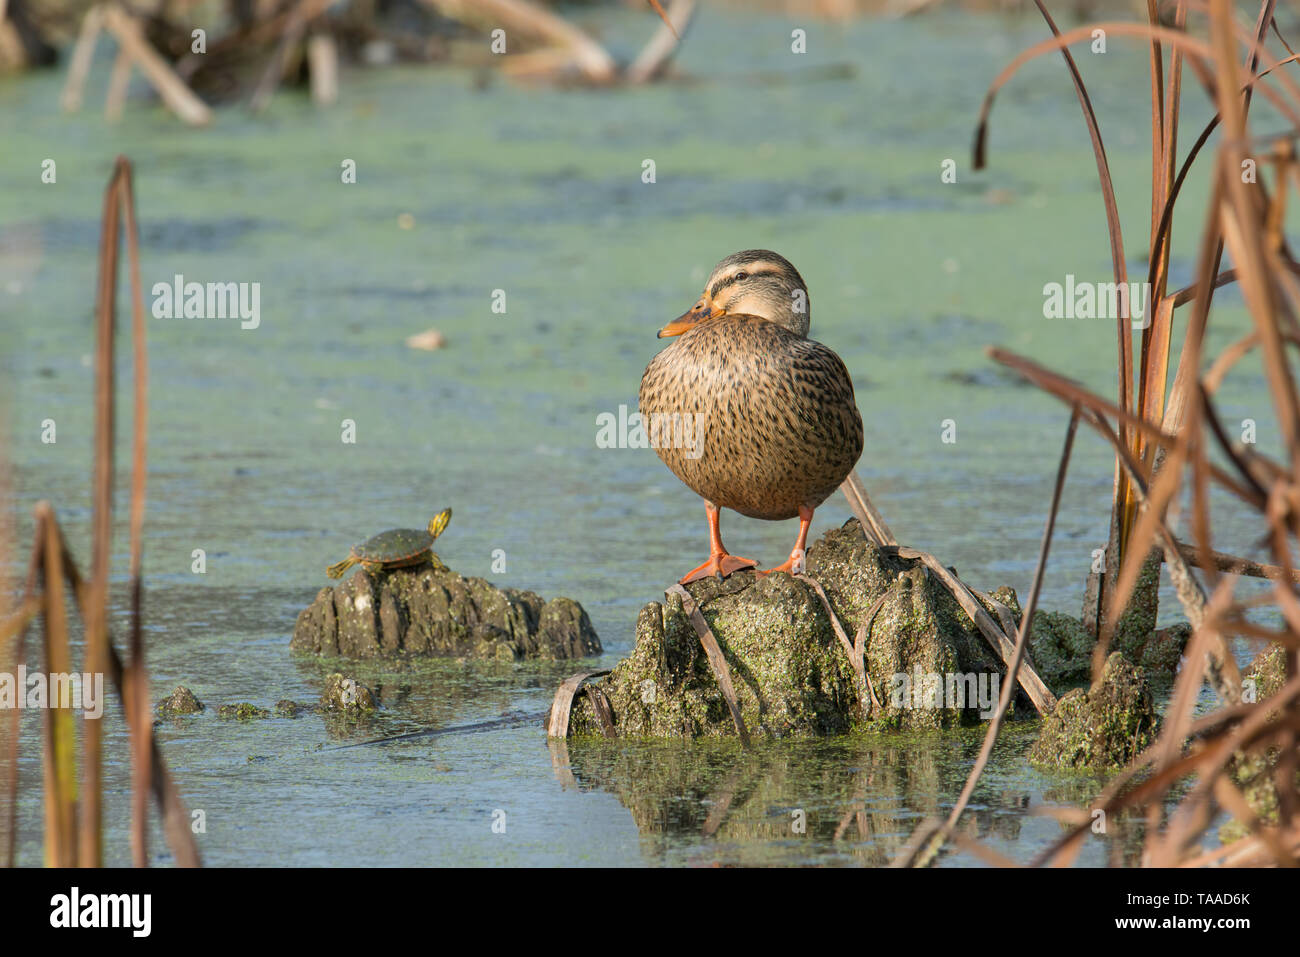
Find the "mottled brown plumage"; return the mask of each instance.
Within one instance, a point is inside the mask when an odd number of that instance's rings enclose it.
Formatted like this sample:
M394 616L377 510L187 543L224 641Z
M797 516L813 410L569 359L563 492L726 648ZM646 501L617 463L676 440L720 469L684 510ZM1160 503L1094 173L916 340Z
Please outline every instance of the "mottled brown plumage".
M711 560L683 578L685 582L709 574L726 574L754 563L727 554L717 533L717 508L729 508L751 517L772 520L801 517L799 541L782 571L799 567L811 512L834 492L853 468L863 448L863 430L847 368L832 350L806 337L809 326L808 297L800 275L787 260L765 249L738 253L718 263L697 306L659 334L679 337L649 363L640 385L639 406L648 431L657 413L665 423L698 422L699 436L689 429L675 433L696 439L699 444L669 441L666 427L655 445L659 457L686 485L706 500L711 532Z

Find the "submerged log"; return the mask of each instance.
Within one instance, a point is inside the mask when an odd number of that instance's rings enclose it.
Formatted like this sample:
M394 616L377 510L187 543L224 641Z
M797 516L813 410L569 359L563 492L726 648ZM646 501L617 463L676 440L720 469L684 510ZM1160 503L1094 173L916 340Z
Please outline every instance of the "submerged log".
M569 659L599 654L602 649L597 635L582 605L562 596L548 602L529 590L501 589L480 578L466 578L450 570L425 566L392 569L372 576L360 567L345 583L321 589L313 603L299 614L290 648L319 655L364 658L442 656L513 661L519 659Z
M946 586L921 560L869 541L855 518L842 528L830 531L807 551L806 580L783 573L762 576L740 571L721 583L709 578L687 586L689 597L715 636L727 668L717 669L691 622L691 611L677 590L641 608L633 652L602 681L588 683L573 700L568 734L702 738L756 734L777 737L837 734L865 728L923 730L979 723L994 711L1005 668L1002 658ZM875 694L863 694L862 683L813 582L824 592L836 619L864 652L866 682ZM1004 587L990 596L1018 618L1019 610L1013 590ZM1035 714L1029 698L1020 689L1012 704L1018 716ZM733 688L739 721L722 689L729 682ZM995 615L997 607L990 603L981 610ZM1031 663L1024 673L1035 678Z

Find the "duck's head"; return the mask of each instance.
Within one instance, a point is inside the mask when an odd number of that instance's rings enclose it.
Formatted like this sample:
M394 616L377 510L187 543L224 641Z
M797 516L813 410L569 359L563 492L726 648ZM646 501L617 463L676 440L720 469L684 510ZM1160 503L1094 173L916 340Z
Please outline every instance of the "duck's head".
M767 250L745 250L725 258L714 269L700 298L692 309L661 329L658 334L659 338L680 335L704 320L727 314L742 314L756 316L782 326L800 336L806 336L809 330L810 306L807 291L801 276L792 264L777 253Z

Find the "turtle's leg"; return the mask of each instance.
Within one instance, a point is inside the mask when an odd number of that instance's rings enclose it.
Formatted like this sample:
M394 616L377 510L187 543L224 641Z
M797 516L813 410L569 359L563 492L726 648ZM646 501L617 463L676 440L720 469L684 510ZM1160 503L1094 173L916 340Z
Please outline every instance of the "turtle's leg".
M358 563L356 558L349 556L348 558L327 568L327 575L332 578L336 579L341 578L348 569Z
M429 555L429 562L433 569L441 571L448 570L447 566L444 564L436 553L430 550Z

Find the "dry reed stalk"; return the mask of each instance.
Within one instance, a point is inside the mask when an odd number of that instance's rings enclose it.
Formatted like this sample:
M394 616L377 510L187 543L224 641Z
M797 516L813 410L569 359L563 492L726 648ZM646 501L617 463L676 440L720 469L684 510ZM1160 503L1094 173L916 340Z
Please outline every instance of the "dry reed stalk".
M1135 586L1138 572L1157 537L1183 610L1194 627L1200 627L1204 619L1205 596L1189 569L1179 544L1163 521L1164 508L1175 491L1179 470L1173 467L1164 469L1157 478L1158 489L1148 491L1148 479L1100 411L1120 412L1117 407L1025 359L993 348L990 356L1018 371L1036 385L1083 409L1083 418L1114 448L1141 508L1133 538L1144 546L1132 551L1124 564L1116 590L1111 593L1113 601L1126 601ZM1220 636L1208 649L1212 659L1211 672L1216 691L1227 701L1235 701L1240 693L1240 674L1224 639ZM1168 441L1174 449L1175 462L1182 462L1183 444L1130 415L1130 423ZM1094 673L1100 671L1095 660L1107 654L1111 631L1104 628L1094 650ZM1118 616L1112 611L1107 617L1111 629Z
M567 739L572 705L576 697L590 680L610 673L608 669L580 672L564 680L558 688L547 716L547 739Z
M17 797L19 782L18 753L19 709L13 708L11 717L0 725L0 790L4 802L0 807L0 866L12 868L16 849L12 838L16 827ZM7 610L8 617L0 619L0 672L16 674L17 665L25 658L25 638L28 627L39 613L41 605L35 595L35 583L29 575L29 579L14 607ZM0 403L0 503L12 502L13 497L10 471L4 450L9 448L7 409ZM16 536L9 507L0 510L0 554L11 554L16 544ZM4 568L0 567L0 595L17 594L17 584Z
M71 708L57 707L57 699L52 695L43 714L45 813L45 861L48 867L71 867L77 865L77 829L75 725ZM66 610L66 599L57 546L57 526L52 507L46 502L39 502L35 508L36 534L41 543L39 555L42 588L43 656L49 674L70 674L71 669Z
M1279 579L1286 578L1295 582L1300 582L1300 571L1283 569L1279 566L1255 561L1215 551L1208 552L1209 563L1203 564L1206 555L1202 549L1179 541L1176 547L1189 566L1211 568L1217 571L1258 578Z
M116 188L117 170L103 200L95 318L96 340L94 363L95 421L92 487L92 542L90 582L85 607L85 671L103 676L107 671L107 612L111 551L115 432L115 391L114 350L115 304L120 205ZM101 723L87 721L83 736L84 764L82 783L83 814L80 841L82 864L98 867L102 865L101 752ZM47 550L56 561L60 551L47 542Z
M854 640L850 641L823 588L816 580L804 574L793 575L814 589L823 607L834 632L854 671L861 718L866 721L874 711L879 711L881 707L865 664L865 646L871 624L888 594L884 593L876 600L868 611L862 625L858 628Z
M667 12L658 0L648 0L648 3L660 18L668 29L677 39L681 39L681 27L673 18L671 14ZM674 6L679 5L674 2ZM693 6L693 0L690 1Z
M109 675L121 698L129 729L132 764L132 857L137 866L147 866L147 798L151 792L162 810L163 830L180 866L200 864L187 813L153 738L142 631L142 537L146 478L147 352L144 336L144 308L131 168L127 159L119 157L104 196L96 312L95 388L95 438L91 574L83 579L67 547L52 506L43 501L35 507L36 531L24 599L17 613L0 622L0 649L15 648L15 661L22 655L21 637L35 614L40 613L44 627L43 659L49 675L72 672L67 637L65 582L85 623L85 673ZM80 817L76 797L75 729L70 708L48 707L44 726L45 842L47 864L95 866L102 864L101 731L98 721L84 721ZM113 645L106 615L111 550L116 384L114 380L115 311L119 234L124 231L132 293L132 329L134 364L134 424L130 513L130 664L125 665ZM13 815L16 780L11 774L6 860L12 865L16 820ZM9 748L10 766L17 767L17 726Z
M905 559L921 561L950 593L976 626L991 648L1009 668L1014 655L1016 627L1009 609L972 589L930 553L899 545L882 515L871 501L863 483L855 470L850 472L840 489L858 519L864 534L877 548L889 550ZM1056 698L1027 660L1022 666L1019 683L1041 716L1055 709ZM999 623L995 623L981 603L980 598L993 606L999 617Z
M1148 25L1090 25L1026 50L991 86L975 143L982 154L989 103L1019 63L1082 37L1096 27L1146 37L1152 44L1152 259L1149 276L1158 301L1152 326L1144 331L1137 406L1116 405L1024 359L994 349L992 355L1075 408L1115 449L1125 495L1117 500L1126 531L1098 649L1099 657L1150 549L1158 545L1194 631L1158 740L1113 780L1092 805L1107 812L1145 811L1147 827L1143 863L1160 866L1300 864L1300 590L1290 553L1300 532L1300 410L1287 346L1296 346L1300 285L1282 228L1289 186L1299 173L1291 140L1300 135L1300 86L1277 68L1296 59L1274 21L1274 0L1263 0L1253 33L1238 26L1229 0L1184 0L1175 11L1175 24L1185 23L1187 9L1209 9L1206 41L1156 25L1153 3ZM1287 457L1281 463L1230 442L1211 398L1228 374L1250 353L1258 354L1278 418ZM1173 209L1189 169L1216 127L1221 129L1193 285L1170 295L1166 285ZM1251 563L1213 550L1209 488L1221 485L1261 517L1273 563ZM1286 679L1282 689L1264 701L1239 701L1240 676L1226 642L1234 636L1271 640L1285 648ZM1201 371L1201 358L1213 291L1228 282L1239 284L1254 327ZM1192 68L1218 111L1173 175L1182 60ZM1248 130L1250 95L1258 89L1294 126L1266 157L1275 172L1272 196L1263 180L1241 176L1245 161L1266 155ZM1244 758L1270 761L1278 821L1270 822L1245 797L1233 774ZM1068 864L1079 854L1091 817L1076 811L1069 831L1031 863ZM1190 476L1192 542L1178 542L1167 527L1164 512L1185 481ZM1197 843L1223 812L1247 826L1250 835L1211 853L1200 852ZM1193 304L1172 390L1166 377L1174 309ZM1265 575L1274 581L1270 594L1246 601L1234 593L1239 570ZM1219 708L1199 720L1192 715L1201 683L1208 679L1223 700ZM1269 606L1283 618L1279 630L1249 622L1245 611ZM1290 55L1276 59L1264 46L1271 29ZM1165 819L1176 784L1194 779ZM1209 580L1209 596L1189 569L1195 563ZM1223 452L1226 466L1209 460L1211 444ZM1168 78L1162 66L1166 49L1174 55ZM1232 257L1233 269L1219 271L1224 251Z
M149 744L149 784L155 801L161 810L163 830L178 867L196 867L202 864L191 830L189 814L166 765L161 750L152 735L152 718L147 700L141 702L142 708L131 709L127 703L129 671L109 635L109 676L122 701L124 715L133 734L142 727ZM79 607L84 608L89 598L89 585L81 576L77 565L60 533L63 569L78 600ZM141 713L147 718L144 725L137 724Z
M1185 25L1187 2L1180 0L1175 12L1173 36L1160 24L1154 0L1149 0L1147 26L1131 24L1126 31L1148 35L1151 45L1152 171L1151 237L1149 287L1152 300L1146 307L1155 314L1143 330L1136 409L1132 402L1132 345L1126 307L1117 316L1121 407L1150 422L1167 422L1176 429L1183 407L1185 376L1176 383L1170 407L1175 413L1171 420L1165 411L1165 397L1174 305L1166 295L1169 263L1169 229L1172 222L1173 202L1193 157L1208 136L1213 124L1202 134L1178 177L1173 176L1185 35L1176 34ZM1062 37L1040 0L1036 0L1056 39L1024 52L1020 62L1057 48L1065 58L1082 105L1098 163L1117 284L1126 282L1122 260L1115 255L1123 246L1110 176L1096 121L1082 81L1066 47L1072 37ZM1102 593L1117 591L1125 557L1134 551L1146 560L1145 551L1131 548L1137 505L1136 496L1117 460L1111 525ZM1263 4L1248 60L1252 67L1260 62L1263 38L1272 19L1272 2ZM1120 435L1129 451L1149 464L1157 451L1121 422ZM975 151L977 168L983 164L987 113L993 95L1003 78L991 87L977 135ZM1191 47L1200 58L1192 63L1207 90L1212 90L1208 69L1209 47ZM1170 44L1173 56L1168 86L1163 67L1164 43ZM1199 333L1184 338L1184 349L1199 349ZM1106 606L1115 615L1127 602L1110 600ZM1112 632L1117 622L1103 615L1103 625ZM1183 355L1179 368L1196 369ZM1013 63L1004 74L1004 78L1019 67ZM1211 275L1219 273L1217 255ZM1157 470L1164 460L1155 457Z
M898 547L897 554L902 558L920 560L950 592L977 627L992 649L1009 668L1015 654L1015 642L1010 633L1005 633L976 599L971 589L931 554L907 547ZM1018 681L1040 715L1045 715L1054 710L1056 698L1032 667L1025 663Z
M142 629L142 572L143 528L147 478L148 362L143 284L140 271L138 223L136 219L132 169L125 157L119 157L115 166L116 193L122 212L131 293L133 362L133 418L131 492L129 507L129 575L131 599L129 646L131 658L129 694L126 701L135 731L132 736L133 815L132 836L133 855L136 866L146 866L148 797L152 784L153 762L150 757L153 747L150 697Z

